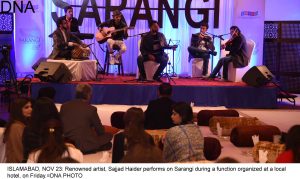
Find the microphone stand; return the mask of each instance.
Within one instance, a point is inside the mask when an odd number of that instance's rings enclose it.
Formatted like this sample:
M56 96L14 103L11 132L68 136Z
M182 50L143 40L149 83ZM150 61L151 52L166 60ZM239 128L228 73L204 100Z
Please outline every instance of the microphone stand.
M210 35L211 35L213 40L212 41L213 45L215 41L215 38L219 38L220 42L219 55L222 55L220 54L221 50L221 44L222 40L224 40L223 36L231 34L229 33L218 35L216 35L211 33L205 32ZM214 57L212 53L211 56L211 62L212 60L211 67L211 72L213 69L213 65Z

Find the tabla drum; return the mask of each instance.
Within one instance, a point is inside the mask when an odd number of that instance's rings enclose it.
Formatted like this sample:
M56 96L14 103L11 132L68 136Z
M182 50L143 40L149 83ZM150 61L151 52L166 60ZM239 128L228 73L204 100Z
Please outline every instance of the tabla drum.
M80 46L76 46L72 51L71 54L72 52L72 59L87 59L90 55L91 52L90 51L89 47L86 47L84 48Z

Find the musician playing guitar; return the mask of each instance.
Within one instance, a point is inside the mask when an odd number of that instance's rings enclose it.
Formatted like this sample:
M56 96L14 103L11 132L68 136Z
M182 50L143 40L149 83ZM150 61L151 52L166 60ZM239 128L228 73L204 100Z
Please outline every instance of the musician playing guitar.
M143 62L148 61L155 61L160 64L158 68L153 77L153 80L160 82L162 82L160 78L160 76L162 72L166 66L168 61L168 56L164 51L168 46L165 36L161 33L157 31L159 31L159 26L157 21L151 21L149 24L150 31L142 36L140 48L141 55L138 56L137 62L140 74L140 80L144 80L146 79L146 75Z
M99 29L100 34L98 35L105 36L103 37L112 35L111 36L111 38L105 39L104 37L104 40L107 40L108 48L110 55L110 63L115 64L113 63L118 63L119 61L120 56L125 52L127 48L123 40L128 38L127 28L127 24L122 14L119 10L115 10L114 12L113 10L113 19L110 20L100 24ZM107 35L105 30L104 27L109 27L109 28L113 27L112 30L112 31L116 30L116 32L111 34L109 30ZM118 46L120 49L114 56L113 47L114 45ZM96 35L96 39L98 40L97 37L97 33Z
M57 20L57 28L53 34L53 50L48 58L53 59L57 59L64 58L68 59L68 60L72 58L72 52L76 46L79 46L86 47L86 44L85 44L78 38L67 30L67 23L65 19L61 18Z
M191 44L188 48L189 54L189 63L192 57L193 58L202 58L203 60L202 73L203 77L207 77L209 60L210 54L216 55L216 52L214 52L215 48L211 37L206 33L208 29L208 24L203 22L200 26L200 33L194 34L192 36L191 40Z

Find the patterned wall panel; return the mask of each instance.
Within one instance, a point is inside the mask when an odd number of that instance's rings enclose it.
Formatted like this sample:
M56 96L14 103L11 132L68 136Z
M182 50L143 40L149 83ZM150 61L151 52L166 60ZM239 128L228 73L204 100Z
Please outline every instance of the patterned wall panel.
M3 33L12 33L13 31L13 14L9 13L0 13L0 34Z
M280 70L284 72L300 72L300 43L283 43L285 42L281 43L281 58L282 60L280 62Z
M288 38L295 39L300 38L300 24L298 23L299 24L291 23L293 24L288 24L284 23L283 25L282 23L282 34L281 38Z
M264 45L264 65L268 67L268 68L273 74L276 70L276 63L277 47L277 43L271 42L265 42Z
M264 30L264 55L263 64L266 65L271 72L276 75L276 78L280 80L280 84L281 84L283 88L291 92L300 93L300 31L300 22L287 22L289 21L281 22L265 22Z
M277 39L278 37L278 24L274 24L270 23L271 24L265 24L264 27L264 38L267 39Z

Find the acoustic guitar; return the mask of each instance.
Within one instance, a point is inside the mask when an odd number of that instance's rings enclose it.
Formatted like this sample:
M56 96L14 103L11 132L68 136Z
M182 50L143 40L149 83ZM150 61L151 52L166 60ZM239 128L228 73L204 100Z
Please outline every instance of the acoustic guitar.
M99 30L95 35L96 41L101 44L105 42L110 38L111 38L113 33L117 33L117 32L126 30L127 29L132 29L135 27L126 27L119 29L116 30L115 27L104 27L101 32Z

